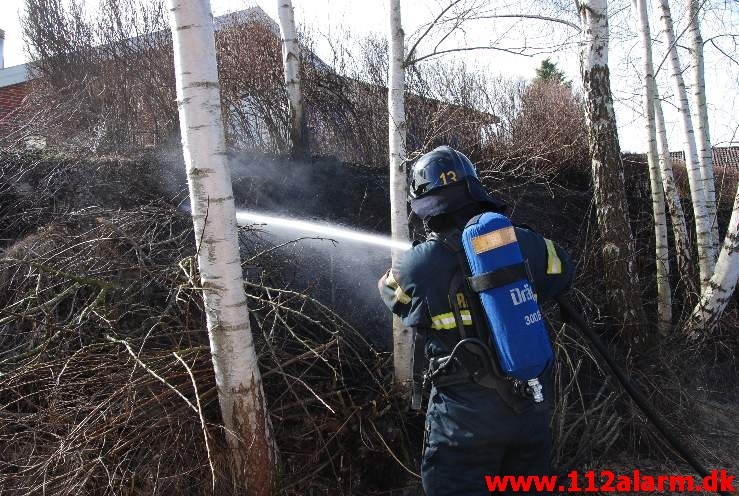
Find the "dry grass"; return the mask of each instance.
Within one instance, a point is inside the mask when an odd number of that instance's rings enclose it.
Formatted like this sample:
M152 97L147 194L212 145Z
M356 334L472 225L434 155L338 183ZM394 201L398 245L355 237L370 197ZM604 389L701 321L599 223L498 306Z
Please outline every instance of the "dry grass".
M198 494L210 491L212 461L219 492L235 491L217 454L223 439L194 260L194 244L190 217L164 201L151 201L119 210L112 201L105 207L89 205L76 209L59 201L56 211L44 210L45 189L53 175L70 174L70 169L93 165L83 162L56 163L35 158L26 167L35 174L33 195L2 198L39 212L35 228L18 215L5 229L32 232L5 248L0 265L3 286L0 317L0 486L6 494ZM403 441L395 395L386 385L387 355L376 352L357 330L308 294L283 289L268 252L250 260L246 285L269 406L283 464L282 482L285 494L303 494L312 488L371 486L364 461L375 460L370 472L384 470L387 478L378 487L398 479L399 470L388 451ZM201 414L214 458L208 461ZM257 233L245 228L240 235L246 239Z
M5 154L0 179L0 231L6 240L0 264L0 452L0 486L5 494L208 494L214 475L218 494L238 493L219 454L223 439L194 260L194 244L190 219L152 185L152 163L114 159L96 160ZM404 403L388 385L391 365L388 354L376 349L363 338L369 329L356 329L310 293L286 288L277 250L258 250L245 256L246 286L267 398L281 457L283 494L412 494L417 480L407 472L418 470L423 418L406 412ZM556 459L560 471L608 463L608 456L629 456L637 468L643 455L656 464L671 454L609 380L577 331L554 324L559 361L555 373L558 399L554 420ZM689 434L706 463L719 463L723 454L695 441L705 438L706 427L690 421L699 412L705 419L707 411L695 407L695 388L707 384L730 388L730 382L707 374L690 383L680 366L712 351L715 361L704 368L731 374L733 364L725 358L737 344L724 327L710 340L688 346L677 336L629 358L638 379L679 432ZM573 237L572 249L580 254L579 303L597 317L597 257L586 248L597 241L578 217L561 223L562 237ZM564 200L577 205L585 222L590 216L586 194L572 191ZM259 233L250 227L240 232L245 247L252 246ZM711 428L726 440L737 439L724 422ZM706 392L701 400L713 405L717 395ZM559 214L548 208L553 223ZM537 210L521 212L536 217Z

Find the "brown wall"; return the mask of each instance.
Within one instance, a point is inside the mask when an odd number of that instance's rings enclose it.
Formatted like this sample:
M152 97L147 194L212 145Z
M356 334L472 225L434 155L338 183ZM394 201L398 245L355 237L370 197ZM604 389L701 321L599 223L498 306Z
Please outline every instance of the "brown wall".
M27 83L26 82L0 88L0 120L4 120L8 114L10 114L18 108L23 102L28 93Z

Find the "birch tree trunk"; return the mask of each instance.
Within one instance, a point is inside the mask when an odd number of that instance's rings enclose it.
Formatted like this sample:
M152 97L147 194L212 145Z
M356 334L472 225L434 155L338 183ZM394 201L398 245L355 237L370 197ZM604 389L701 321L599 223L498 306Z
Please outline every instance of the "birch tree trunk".
M388 35L389 39L388 107L389 115L389 147L391 236L394 241L407 241L409 236L406 204L407 194L407 179L405 159L406 129L407 131L404 100L405 82L405 70L404 33L401 20L400 0L389 0L390 14ZM405 329L398 318L394 316L393 325L395 381L399 384L409 388L412 378L412 350L413 338L412 333ZM399 248L393 248L391 253L393 266L403 252Z
M234 202L225 146L216 58L213 20L209 0L168 0L173 40L177 95L183 151L186 167L200 274L213 364L220 406L229 447L229 457L238 483L244 483L251 494L262 496L271 495L274 489L276 454L252 337L240 261Z
M734 202L733 209L728 228L719 257L717 261L714 273L702 294L699 302L694 309L688 325L691 337L697 337L700 331L710 330L717 322L730 300L735 289L739 275L739 187L738 185Z
M639 341L639 330L645 326L645 317L641 302L638 274L636 269L634 243L629 223L626 201L623 168L610 85L608 62L608 16L606 0L585 0L577 2L584 34L581 68L581 72L586 98L586 111L597 217L602 241L601 250L609 312L622 326L624 337L633 344Z
M662 335L666 335L670 332L672 317L672 301L671 297L668 240L664 195L657 149L654 96L655 83L651 44L651 37L646 0L634 0L633 4L638 15L640 36L642 45L642 62L644 74L644 106L647 114L646 125L646 131L648 143L648 159L654 221L657 293L658 330Z
M700 278L702 287L707 283L713 272L713 261L715 257L711 242L709 213L707 209L704 188L704 183L698 158L695 138L688 100L674 34L673 24L670 11L669 0L659 0L663 30L668 51L668 58L675 94L678 100L678 109L680 114L684 141L686 164L691 193L695 221Z
M284 73L290 114L290 137L292 146L291 155L293 159L300 159L305 157L308 151L306 139L303 97L300 72L300 48L297 38L296 24L294 18L294 11L291 0L278 0L278 12L282 37L282 49Z
M707 210L709 218L712 251L715 256L720 241L718 227L712 148L711 144L707 109L703 50L703 41L700 30L699 22L700 0L690 0L690 16L688 28L688 32L690 39L690 44L693 108L696 118L696 140ZM711 260L712 265L715 260Z
M694 274L689 237L680 195L674 178L672 162L670 154L663 113L658 87L655 80L653 88L654 96L653 100L655 112L655 117L659 154L659 162L662 183L670 213L676 252L676 258L681 281L686 287L686 292L697 295L699 292L694 282Z

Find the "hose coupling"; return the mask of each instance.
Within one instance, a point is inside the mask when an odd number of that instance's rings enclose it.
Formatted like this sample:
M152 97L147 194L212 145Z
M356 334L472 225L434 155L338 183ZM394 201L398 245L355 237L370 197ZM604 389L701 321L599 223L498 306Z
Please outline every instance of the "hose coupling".
M534 378L527 381L528 386L526 391L535 403L541 403L544 401L543 390L542 386L538 378Z

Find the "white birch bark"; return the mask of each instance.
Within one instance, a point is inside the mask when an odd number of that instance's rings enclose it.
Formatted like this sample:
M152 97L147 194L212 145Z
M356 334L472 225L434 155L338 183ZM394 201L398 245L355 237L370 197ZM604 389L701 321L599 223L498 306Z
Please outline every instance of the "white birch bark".
M292 158L303 158L307 152L307 148L305 132L304 107L300 71L300 48L297 37L297 32L294 17L294 11L291 0L278 0L278 12L282 37L282 49L284 73L290 114L290 134L292 146Z
M651 44L651 37L646 0L634 0L633 2L639 21L639 29L642 47L642 62L644 77L644 105L647 117L645 127L648 144L648 159L655 235L658 329L661 334L667 335L671 327L672 313L671 309L672 303L670 283L669 278L670 274L667 225L666 219L664 195L658 156L655 118L654 93L655 82Z
M711 277L713 270L714 251L711 243L710 224L709 214L706 205L706 198L704 190L704 183L699 162L692 120L675 38L669 3L669 0L659 0L663 30L668 51L668 59L674 91L678 101L678 109L681 117L686 165L690 187L695 222L698 257L701 285L705 285Z
M709 282L704 289L699 302L694 309L688 325L691 337L697 337L701 331L706 331L715 326L724 310L731 299L736 286L739 275L739 187L738 185L734 202L733 209L726 235L716 265L714 273Z
M658 142L659 156L659 163L662 183L670 213L676 252L676 256L681 282L686 285L687 291L695 294L699 293L695 285L689 235L681 200L674 176L671 156L670 156L663 111L656 81L653 87L654 96L653 100L655 111L655 119Z
M712 249L715 256L720 241L718 228L712 148L711 143L707 108L703 48L703 41L699 24L700 0L690 0L690 16L688 28L691 65L693 110L696 118L696 140L706 202L706 206L709 218Z
M404 33L401 20L400 0L389 0L390 13L388 39L389 37L389 60L388 87L390 194L391 226L391 236L394 241L407 241L409 237L406 202L407 196L407 179L405 158L406 132L406 123L404 93L405 89L405 70ZM411 332L403 328L398 318L394 317L393 323L395 380L399 384L408 387L412 378L411 362L413 337ZM394 247L391 254L393 266L404 251Z
M641 301L638 273L636 269L634 242L629 222L626 201L624 176L611 90L608 60L609 26L606 0L582 0L577 3L583 29L583 40L581 70L584 90L589 143L597 218L602 240L601 251L606 291L610 313L622 327L626 339L633 343L639 342L639 330L644 326L646 321Z
M251 332L246 297L244 292L233 195L225 145L216 57L213 19L209 0L168 0L173 41L177 96L183 151L186 168L197 249L197 254L218 396L229 448L228 452L236 480L245 482L251 495L267 496L274 490L276 454Z

